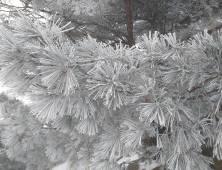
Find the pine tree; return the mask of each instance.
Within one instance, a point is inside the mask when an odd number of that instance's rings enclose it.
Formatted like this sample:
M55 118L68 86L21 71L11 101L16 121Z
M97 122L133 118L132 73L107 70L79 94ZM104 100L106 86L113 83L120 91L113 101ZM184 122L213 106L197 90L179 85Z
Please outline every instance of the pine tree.
M16 100L10 100L1 104L1 110L4 120L4 129L1 135L1 141L5 146L8 157L26 164L28 170L48 170L57 164L67 162L71 170L76 168L80 163L90 170L116 170L125 169L130 162L123 158L135 156L138 163L147 163L154 160L163 168L171 170L207 170L213 162L211 157L203 156L201 146L213 147L213 156L220 160L222 159L221 107L222 93L222 86L221 77L222 73L221 62L222 36L219 32L218 37L214 38L205 31L196 35L188 41L181 41L177 38L175 33L163 34L156 32L138 36L134 46L125 45L120 42L113 45L88 36L74 41L69 32L74 29L72 23L65 23L59 19L57 14L51 15L43 20L37 20L35 15L26 17L26 13L17 11L18 16L12 19L7 27L2 25L0 29L0 84L9 88L8 93L13 93L18 99L22 97L29 101L26 105ZM86 6L85 1L81 1L82 6L78 6L79 12L96 10L99 5L92 0L90 6ZM56 5L47 1L37 1L32 1L36 10L43 9L45 4ZM71 1L55 1L61 2L59 11Z

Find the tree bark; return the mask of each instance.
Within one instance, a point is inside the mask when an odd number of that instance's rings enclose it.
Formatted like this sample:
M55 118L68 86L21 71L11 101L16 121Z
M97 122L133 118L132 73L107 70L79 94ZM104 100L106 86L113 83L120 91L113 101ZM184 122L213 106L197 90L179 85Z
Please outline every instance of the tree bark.
M127 31L128 37L127 35L128 44L131 48L132 47L134 43L133 38L133 24L132 13L131 4L131 0L124 0L126 7L126 19L127 27Z

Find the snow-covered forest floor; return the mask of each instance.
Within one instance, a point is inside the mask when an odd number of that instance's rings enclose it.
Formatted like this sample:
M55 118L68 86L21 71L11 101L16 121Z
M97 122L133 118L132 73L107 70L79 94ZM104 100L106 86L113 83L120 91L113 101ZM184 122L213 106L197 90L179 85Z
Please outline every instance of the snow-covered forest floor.
M158 164L154 161L149 164L148 163L146 164L139 164L139 169L137 170L151 170L158 166ZM53 170L67 170L67 164L65 163L62 164L57 166L52 169ZM79 170L84 170L87 168L84 166L80 166L76 168Z

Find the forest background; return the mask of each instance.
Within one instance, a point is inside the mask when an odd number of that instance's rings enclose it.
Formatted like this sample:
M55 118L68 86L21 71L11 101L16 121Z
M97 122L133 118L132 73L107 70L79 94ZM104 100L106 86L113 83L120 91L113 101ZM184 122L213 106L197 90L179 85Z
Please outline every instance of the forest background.
M221 25L222 2L218 0L112 0L21 0L19 6L11 0L0 0L1 11L1 42L0 65L1 69L0 78L2 87L7 87L4 93L26 103L20 102L2 95L1 100L2 124L2 154L7 154L9 158L24 164L4 164L4 169L22 168L33 169L50 169L61 163L67 162L69 167L74 169L79 162L92 168L110 169L128 169L132 166L136 170L153 161L161 168L171 169L189 167L198 169L211 168L216 169L220 168L221 149L222 145L218 142L221 136L220 121L221 86L220 79L220 54L221 40L217 39ZM179 150L186 155L198 154L200 165L193 163L185 162ZM116 73L121 70L118 80L111 81L118 90L106 87L99 87L95 85L105 81L108 85ZM76 109L74 113L68 113L67 96L75 99L72 103L74 108L81 107L85 109ZM70 73L71 78L58 77L52 74L59 73L56 67L62 65L62 74ZM56 61L49 56L57 54L68 56L66 59L57 57ZM149 107L154 101L159 110L155 109L148 114ZM178 113L172 113L172 108L176 108L176 98L180 106ZM176 116L175 120L167 120L167 114ZM175 74L180 75L180 68L184 69L180 80ZM212 152L205 154L207 144ZM103 81L98 72L107 76ZM57 114L55 103L61 106ZM74 53L79 57L72 62ZM128 106L135 112L125 111ZM114 93L119 95L119 99L113 98ZM106 68L116 70L111 74ZM187 135L187 145L182 139ZM165 159L168 151L171 159ZM167 150L169 146L173 148L174 152ZM79 102L76 98L82 98L88 96ZM79 97L71 95L75 91ZM185 146L185 151L177 145ZM116 137L120 143L113 142ZM159 113L163 108L164 116ZM174 59L177 54L181 59ZM190 101L198 103L193 106ZM192 134L187 131L193 128ZM128 56L136 56L133 60ZM189 63L194 68L188 68ZM73 71L68 71L74 65ZM129 74L133 78L128 80ZM55 83L65 81L65 85L61 83ZM135 67L139 70L134 72ZM186 61L188 55L190 59ZM98 79L89 78L90 76Z

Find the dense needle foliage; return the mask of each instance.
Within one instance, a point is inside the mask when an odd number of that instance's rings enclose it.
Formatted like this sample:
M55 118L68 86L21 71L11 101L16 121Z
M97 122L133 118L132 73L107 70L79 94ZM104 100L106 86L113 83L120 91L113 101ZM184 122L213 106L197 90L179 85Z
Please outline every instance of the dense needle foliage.
M22 96L28 101L27 106L15 100L7 101L1 104L1 111L4 127L1 138L9 158L25 163L28 170L48 170L57 164L67 162L71 169L75 169L80 163L90 170L121 170L126 168L128 163L125 158L136 154L136 162L148 164L150 160L155 160L163 168L171 170L208 170L212 158L203 155L201 147L205 145L213 148L213 154L218 160L222 159L222 110L221 106L222 94L222 36L218 31L218 35L213 37L205 31L186 41L178 40L175 33L161 34L157 32L136 36L135 46L130 47L123 42L113 43L113 39L109 37L108 41L98 41L90 35L83 38L84 34L74 40L70 33L77 28L73 22L66 23L58 18L58 14L47 15L46 19L40 20L32 16L26 16L27 13L18 11L17 16L12 19L7 26L0 26L0 84L9 88L8 93L13 93L17 98ZM90 8L78 7L90 12L90 17L94 16L93 10L98 8L97 4L92 0ZM43 7L46 1L33 1L37 11ZM84 10L74 14L84 13Z

